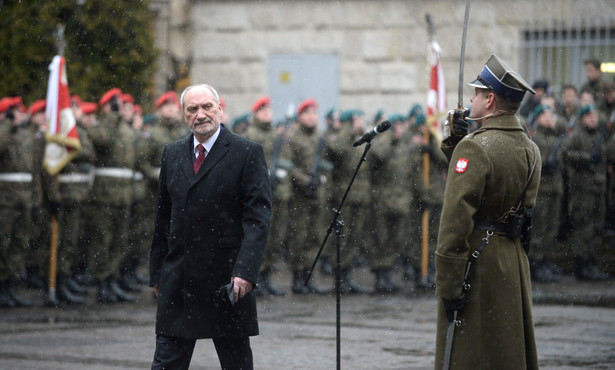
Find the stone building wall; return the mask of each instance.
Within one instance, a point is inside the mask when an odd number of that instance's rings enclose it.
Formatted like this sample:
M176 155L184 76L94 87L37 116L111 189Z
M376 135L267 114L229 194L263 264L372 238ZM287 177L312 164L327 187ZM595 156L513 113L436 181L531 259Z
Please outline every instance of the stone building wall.
M169 44L190 50L191 69L189 78L193 82L209 82L229 101L231 115L245 112L256 98L268 93L267 78L268 56L272 54L336 54L340 56L339 106L343 109L361 107L369 117L379 108L405 113L414 102L424 103L428 82L427 64L428 36L425 15L430 14L434 23L435 39L441 46L449 107L456 107L461 37L466 0L391 0L369 1L361 0L321 1L260 0L256 1L199 0L185 3L186 11L190 16L189 27L171 37ZM525 21L545 22L549 20L582 17L615 17L615 6L612 0L472 0L465 61L465 83L476 76L491 53L495 53L514 67L518 69L521 28ZM465 86L464 101L468 106L471 89Z

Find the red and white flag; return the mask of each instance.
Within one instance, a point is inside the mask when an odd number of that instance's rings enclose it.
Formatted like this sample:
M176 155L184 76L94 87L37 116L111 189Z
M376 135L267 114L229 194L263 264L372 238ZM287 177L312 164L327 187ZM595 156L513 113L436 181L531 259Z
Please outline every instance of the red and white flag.
M444 75L440 59L441 49L439 45L436 41L430 41L430 82L428 91L426 104L427 108L427 121L431 131L438 139L439 142L442 137L442 133L443 125L439 122L446 111L447 107Z
M75 120L70 104L70 94L67 79L65 61L64 57L57 55L53 59L49 67L50 73L47 95L46 106L46 122L48 127L46 135L46 144L43 162L43 166L51 175L55 175L76 156L81 148Z

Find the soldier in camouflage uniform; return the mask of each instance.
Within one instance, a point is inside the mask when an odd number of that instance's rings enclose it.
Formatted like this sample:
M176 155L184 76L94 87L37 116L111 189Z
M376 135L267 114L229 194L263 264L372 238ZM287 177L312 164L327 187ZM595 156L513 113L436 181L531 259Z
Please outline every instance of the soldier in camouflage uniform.
M410 264L414 270L414 280L416 289L434 289L435 283L434 268L433 264L440 221L445 183L448 165L448 161L440 149L437 137L429 132L429 128L425 114L421 111L416 114L413 124L418 133L412 136L413 143L418 146L416 151L411 152L411 158L412 166L415 170L416 190L418 201L414 202L415 210L421 210L420 222L414 223L421 226L412 230L413 232L420 231L417 235L421 235L421 243L416 242L410 245ZM423 243L427 243L428 256L423 256ZM422 265L424 258L427 258L427 268L425 276ZM423 217L427 222L427 230L423 230ZM422 240L425 236L428 240Z
M102 114L98 125L89 129L88 133L94 145L96 154L96 175L93 187L93 198L97 213L95 235L93 240L89 266L89 271L96 280L98 287L98 300L102 303L111 303L119 301L135 301L134 297L121 288L118 281L120 277L120 264L128 248L128 234L131 201L133 194L132 186L135 166L135 133L128 123L123 121L118 114L119 110L121 90L115 87L103 95L99 102Z
M359 148L353 148L353 143L365 133L365 125L362 111L355 109L342 112L339 117L340 127L332 126L328 133L326 157L333 167L330 180L327 184L330 189L326 192L329 211L325 220L330 221L333 216L332 210L338 207L342 199L362 155L363 151ZM358 172L344 204L340 218L344 223L344 238L340 240L341 272L341 283L340 288L342 293L367 293L367 290L354 281L351 276L354 258L367 253L367 235L365 231L367 225L370 202L370 177L366 169Z
M256 292L260 295L272 295L279 296L287 293L272 283L271 274L277 261L279 261L281 250L286 238L288 203L291 191L291 185L288 173L292 167L288 166L289 161L279 156L286 151L285 147L288 143L287 131L279 133L272 127L272 118L271 101L269 97L263 97L255 101L251 109L252 119L245 132L246 138L262 145L268 162L272 187L272 208L271 227L259 274L259 287Z
M605 217L606 175L605 142L605 134L599 125L596 105L586 105L579 111L579 125L565 141L562 146L562 157L568 173L570 190L569 209L572 229L570 235L570 241L576 261L576 275L578 279L589 281L606 280L610 276L596 268L595 254L601 243Z
M552 109L548 106L538 105L532 115L536 121L536 130L533 139L540 151L542 162L541 181L537 198L537 205L534 211L534 219L532 233L530 260L531 279L541 282L558 282L561 278L562 271L555 263L558 259L556 244L556 239L560 222L563 191L563 184L561 154L561 145L566 136L566 131L557 129L556 118Z
M147 254L150 246L153 230L153 223L158 187L158 181L160 169L160 160L163 148L167 144L185 137L188 133L186 127L180 119L181 113L179 98L174 91L169 91L162 94L155 102L156 114L156 123L148 130L138 132L138 138L136 144L136 168L143 178L140 200L132 205L131 214L132 223L135 230L131 234L131 249L124 263L122 278L122 286L129 290L137 291L140 284L146 283L145 278L138 273L139 264Z
M293 285L292 290L295 294L318 293L325 293L326 291L316 286L312 280L306 285L303 285L315 258L321 242L323 228L320 224L320 217L324 203L323 187L321 186L320 169L314 167L321 136L318 132L318 123L317 102L313 99L307 99L299 105L297 113L297 126L290 132L287 156L294 166L290 173L293 189L288 211L289 219L288 242L289 254L288 259L293 276Z
M34 162L33 152L34 139L31 131L23 127L26 116L20 97L16 98L5 98L0 109L6 117L0 124L0 193L0 260L0 307L30 306L31 302L17 294L14 289L22 274L25 267L25 259L31 231L33 208L40 207L41 202L40 181L40 172L35 169L42 166Z
M393 125L393 133L386 135L374 141L368 157L371 191L370 233L372 246L368 254L371 268L376 276L374 290L379 293L392 293L397 292L402 288L393 282L391 273L397 258L403 257L407 242L404 238L405 221L411 206L411 201L414 196L414 172L411 166L410 155L412 148L405 133L408 127L406 117L400 114L395 114L388 117Z

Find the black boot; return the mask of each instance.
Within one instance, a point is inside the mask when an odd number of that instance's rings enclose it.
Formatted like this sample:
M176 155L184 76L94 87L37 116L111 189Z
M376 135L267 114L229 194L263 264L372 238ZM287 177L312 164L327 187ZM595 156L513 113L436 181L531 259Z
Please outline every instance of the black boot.
M98 298L97 298L99 303L107 304L114 303L118 302L118 297L114 294L109 285L109 280L105 280L98 283Z
M318 287L315 284L312 279L305 285L305 279L307 278L309 271L293 271L293 288L292 290L294 294L324 294L328 293L328 290L325 290Z
M277 296L285 296L287 293L283 290L272 283L271 278L271 268L266 268L260 273L259 280L259 289L257 290L257 294L264 296L268 295ZM258 292L260 289L263 292Z
M133 271L126 271L122 276L122 277L119 281L120 286L124 291L129 292L141 292L142 290L139 283L136 278Z
M360 285L355 281L351 278L350 268L341 270L341 276L340 291L345 294L364 294L368 293L368 290Z
M84 296L89 294L89 289L81 285L77 282L71 277L67 276L66 275L63 279L66 284L71 292L76 295L80 295Z
M592 281L603 281L609 279L609 275L599 270L596 266L593 258L589 257L577 257L577 266L576 275L579 280Z
M20 296L14 289L16 285L17 284L13 281L9 280L7 284L7 292L8 294L16 304L16 306L21 307L31 307L33 303L29 300Z
M532 260L530 263L530 271L532 280L538 282L552 283L561 281L562 275L561 271L550 259L545 258L538 260Z
M58 276L56 291L57 297L59 301L64 303L71 304L75 304L76 305L85 303L85 298L75 295L70 289L68 285L64 276Z
M86 269L76 273L74 276L74 280L78 283L83 286L92 286L97 284L96 280L95 280L86 268Z
M8 292L8 281L0 281L0 307L3 308L10 308L15 307L18 305L17 304L12 298Z
M418 290L431 290L435 289L435 277L433 272L429 270L426 276L422 276L422 271L416 268L415 273L415 288Z
M117 296L118 300L119 301L128 302L132 302L136 301L136 298L127 292L122 289L118 281L116 280L110 280L109 285L110 288L113 293Z

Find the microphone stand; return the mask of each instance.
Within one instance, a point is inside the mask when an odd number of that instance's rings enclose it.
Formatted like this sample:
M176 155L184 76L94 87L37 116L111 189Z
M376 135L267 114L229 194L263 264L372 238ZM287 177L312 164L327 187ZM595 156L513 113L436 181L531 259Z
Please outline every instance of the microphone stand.
M310 280L315 267L331 232L335 229L336 235L336 258L335 273L336 279L335 283L336 297L336 358L337 370L340 370L341 366L340 360L341 356L341 344L340 340L341 326L341 276L340 247L341 239L343 236L343 221L339 220L342 208L348 195L353 183L362 164L366 159L367 153L371 147L371 140L368 142L345 192L338 207L333 209L333 216L327 230L326 234L307 277L305 281L306 286Z

